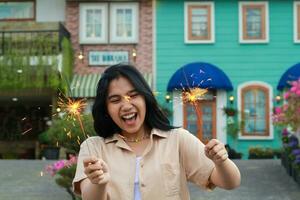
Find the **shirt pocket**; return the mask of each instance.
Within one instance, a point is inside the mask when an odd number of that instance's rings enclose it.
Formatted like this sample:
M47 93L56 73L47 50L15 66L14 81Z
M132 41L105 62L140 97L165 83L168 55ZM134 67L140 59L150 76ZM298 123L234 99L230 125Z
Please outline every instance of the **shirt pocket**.
M165 164L162 164L161 163L163 180L167 196L178 196L180 192L180 170L179 165L167 163L163 163Z

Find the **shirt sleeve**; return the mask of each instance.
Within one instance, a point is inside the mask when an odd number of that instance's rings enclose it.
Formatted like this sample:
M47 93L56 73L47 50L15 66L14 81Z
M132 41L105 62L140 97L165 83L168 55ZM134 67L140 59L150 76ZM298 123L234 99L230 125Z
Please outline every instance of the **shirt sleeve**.
M182 129L178 129L180 141L179 142L180 153L180 157L183 167L185 171L187 180L194 183L200 187L207 190L215 188L214 184L209 181L210 177L215 166L213 162L208 158L206 156L204 150L204 144L197 138L186 130Z
M77 161L77 164L75 176L72 183L73 189L73 190L77 195L81 195L80 186L80 182L87 177L84 172L84 168L83 161L86 157L88 157L92 155L98 157L100 156L100 153L98 148L95 148L97 144L94 143L98 141L95 138L91 137L86 140L81 144L79 153ZM99 146L101 145L100 143Z

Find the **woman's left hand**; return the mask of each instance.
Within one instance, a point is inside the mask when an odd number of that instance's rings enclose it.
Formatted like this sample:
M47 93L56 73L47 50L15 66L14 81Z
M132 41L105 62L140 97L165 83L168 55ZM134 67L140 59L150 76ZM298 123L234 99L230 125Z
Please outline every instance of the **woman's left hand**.
M216 139L211 139L205 146L205 152L206 156L210 159L216 164L218 165L223 163L228 158L228 154L226 150L225 145Z

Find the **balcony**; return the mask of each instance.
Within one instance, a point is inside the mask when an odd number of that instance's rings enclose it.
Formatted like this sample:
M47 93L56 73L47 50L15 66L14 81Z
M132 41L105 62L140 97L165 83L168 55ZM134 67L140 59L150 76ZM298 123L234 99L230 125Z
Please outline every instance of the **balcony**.
M27 23L0 23L0 89L4 90L17 89L38 89L53 88L53 89L61 87L61 78L62 74L67 78L71 77L72 59L72 49L70 41L70 34L61 23L42 23L31 22Z

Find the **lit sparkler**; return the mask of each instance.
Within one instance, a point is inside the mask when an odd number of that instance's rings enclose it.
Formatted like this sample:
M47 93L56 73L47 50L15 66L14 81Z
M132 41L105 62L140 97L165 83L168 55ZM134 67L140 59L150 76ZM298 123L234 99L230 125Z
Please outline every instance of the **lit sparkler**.
M201 114L197 105L197 101L203 99L203 97L208 90L206 89L197 88L193 88L186 91L184 91L183 94L183 101L184 103L188 103L192 104L196 113L197 119L198 120L200 120L201 116Z
M58 102L58 107L68 115L66 116L70 119L73 119L75 122L76 120L78 121L82 132L85 138L88 138L88 136L85 131L81 118L81 111L84 110L85 106L87 105L84 99L78 100L74 100L70 98L65 97L65 99L59 97ZM68 137L71 137L71 133L70 130L67 134ZM79 145L80 143L80 139L78 136L77 141ZM90 152L89 146L87 144L88 150ZM66 132L66 129L65 130Z
M183 97L184 102L188 103L189 102L193 103L197 101L198 100L199 100L203 99L203 97L208 90L207 89L195 88L191 88L193 89L189 89L189 90L184 92Z
M189 103L193 106L196 113L197 120L199 121L201 118L201 114L199 109L197 105L197 101L202 100L204 95L208 92L208 91L209 90L200 88L199 85L202 84L204 80L201 80L200 84L199 83L198 87L194 87L194 80L193 83L193 87L194 88L190 87L189 82L186 76L184 69L183 68L183 73L186 83L188 87L187 89L184 88L182 82L181 85L183 88L183 95L182 99L184 103ZM205 73L203 70L200 70L200 74ZM191 78L193 78L194 74L191 74Z

